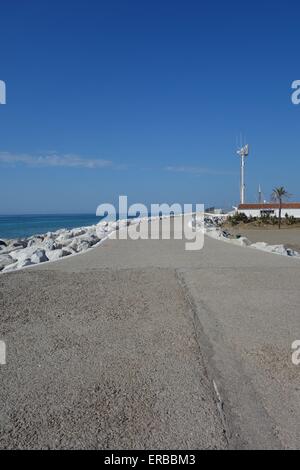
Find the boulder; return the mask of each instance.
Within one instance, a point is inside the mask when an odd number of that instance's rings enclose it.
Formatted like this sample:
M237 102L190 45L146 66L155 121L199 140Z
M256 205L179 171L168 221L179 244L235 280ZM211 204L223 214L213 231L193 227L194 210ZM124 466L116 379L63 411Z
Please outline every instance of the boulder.
M99 222L97 225L97 227L99 227L103 228L108 226L108 221L101 221L103 222Z
M55 261L61 258L67 255L65 255L62 253L66 251L61 249L55 249L57 250L48 251L47 250L46 255L49 261Z
M251 248L253 248L272 253L275 253L280 255L291 256L300 257L299 253L295 251L285 247L284 245L268 245L267 243L263 242L259 242L251 244Z
M28 245L26 246L30 247L36 244L37 242L38 241L34 238L30 238L28 241Z
M107 231L104 230L103 227L101 227L97 226L96 229L95 235L97 236L98 240L100 240L106 237L107 235Z
M274 253L280 254L281 255L290 256L292 255L288 253L288 251L284 245L269 245L269 250Z
M54 239L55 237L55 233L51 232L47 232L45 238L50 239Z
M77 247L76 251L79 252L85 251L90 248L91 244L86 240L80 240L79 242L78 240Z
M8 247L7 246L7 244L4 240L0 239L0 246Z
M250 246L251 244L251 243L248 238L244 237L240 237L236 239L230 239L231 243L240 246Z
M35 251L31 257L31 261L36 264L44 262L49 260L49 259L46 255L46 253L44 249L39 249Z
M90 245L91 246L92 246L98 243L101 240L97 237L99 236L93 235L91 235L87 240Z
M119 221L114 221L116 222L111 222L109 223L109 227L114 230L119 230Z
M43 244L44 242L44 238L39 236L35 236L37 237L30 237L32 238L28 239L28 243L27 246L30 247L35 246L39 246Z
M61 246L61 247L69 245L74 237L73 237L68 233L61 233L55 240L55 242Z
M62 249L62 257L68 256L75 253L74 252L73 250L68 248L69 249Z
M13 248L14 247L21 247L26 248L28 244L28 241L24 239L24 240L19 239L17 240L13 240L11 244Z
M29 258L24 259L26 260L20 260L17 265L18 270L20 268L21 268L31 265L32 265L36 264Z
M224 230L222 230L222 233L223 237L228 238L230 237L230 233L228 231Z
M300 253L296 251L289 248L286 248L287 255L289 256L300 257Z
M251 244L251 247L254 248L264 250L268 247L268 244L264 242L258 242Z
M88 233L85 233L84 235L77 237L77 238L73 240L78 244L82 242L86 242L90 245L88 246L92 246L95 244L100 240L97 235ZM72 245L70 243L70 245L68 247Z
M130 220L126 219L123 219L119 221L119 227L121 228L126 227L130 225Z
M23 261L26 259L31 257L33 253L36 249L37 248L33 246L31 247L23 248L23 249L19 247L18 249L14 250L9 252L9 255L15 260L19 261Z
M47 250L45 251L50 251L54 250L58 247L53 239L47 239L46 241L45 239L42 245L43 249Z
M3 272L8 272L13 271L17 269L18 269L18 261L16 261L11 264L10 264L3 268L2 272L5 273Z
M75 251L76 252L77 252L78 246L79 241L77 239L73 239L71 243L68 245L68 249L71 249Z
M9 254L14 257L12 254L12 253L16 252L16 253L20 251L20 252L24 249L20 246L16 248L14 246L13 248L10 244L8 247L3 247L2 251L1 249L1 254Z
M12 257L10 255L4 254L5 255L0 255L0 271L1 271L7 266L13 263L14 261Z
M72 250L60 249L55 249L57 250L48 251L47 250L46 255L49 261L55 261L63 257L66 257L76 252Z
M71 237L75 237L83 235L86 233L86 230L82 228L77 228L79 229L74 229L69 233L73 236Z

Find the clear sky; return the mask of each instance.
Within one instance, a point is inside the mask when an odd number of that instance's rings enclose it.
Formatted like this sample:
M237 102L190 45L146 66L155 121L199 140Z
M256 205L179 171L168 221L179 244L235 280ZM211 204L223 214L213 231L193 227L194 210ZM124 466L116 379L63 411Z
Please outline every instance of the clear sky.
M266 199L274 186L283 185L293 194L293 200L300 200L299 173L300 106L291 103L291 82L299 78L300 1L273 1L127 0L11 0L0 4L0 79L7 83L7 105L0 105L0 213L94 212L99 203L116 201L119 194L127 194L130 202L154 203L159 202L202 203L219 206L230 206L239 200L239 162L236 153L236 137L243 133L252 148L246 167L247 201L256 201L259 182Z

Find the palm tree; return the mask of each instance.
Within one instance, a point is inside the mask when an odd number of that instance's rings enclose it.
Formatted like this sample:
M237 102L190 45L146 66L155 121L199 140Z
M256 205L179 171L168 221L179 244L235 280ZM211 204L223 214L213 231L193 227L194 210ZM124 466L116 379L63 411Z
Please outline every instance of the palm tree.
M283 200L288 198L291 196L290 195L282 185L281 187L277 187L273 189L271 197L273 201L275 201L279 203L279 210L278 225L279 230L281 226L281 216L282 204Z

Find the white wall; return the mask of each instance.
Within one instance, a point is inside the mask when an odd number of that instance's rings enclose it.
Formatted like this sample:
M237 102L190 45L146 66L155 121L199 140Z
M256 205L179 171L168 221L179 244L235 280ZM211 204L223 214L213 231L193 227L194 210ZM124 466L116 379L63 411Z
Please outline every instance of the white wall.
M247 215L247 217L261 217L261 209L246 209L242 210L238 210L238 213L243 213ZM300 209L289 209L283 208L281 214L281 215L284 219L286 212L289 216L293 216L296 218L300 218ZM274 209L274 214L270 214L270 216L279 216L279 209Z

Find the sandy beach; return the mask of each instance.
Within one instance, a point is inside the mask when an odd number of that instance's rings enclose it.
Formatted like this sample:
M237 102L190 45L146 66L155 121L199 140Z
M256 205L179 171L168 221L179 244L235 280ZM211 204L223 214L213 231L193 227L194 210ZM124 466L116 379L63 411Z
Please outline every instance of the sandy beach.
M300 264L298 260L234 246L205 237L204 249L196 252L185 251L183 240L106 240L103 245L80 255L1 276L1 336L7 343L7 364L1 367L0 448L54 448L148 449L299 448L299 370L291 361L291 343L299 338Z

